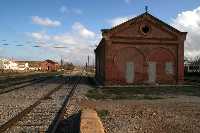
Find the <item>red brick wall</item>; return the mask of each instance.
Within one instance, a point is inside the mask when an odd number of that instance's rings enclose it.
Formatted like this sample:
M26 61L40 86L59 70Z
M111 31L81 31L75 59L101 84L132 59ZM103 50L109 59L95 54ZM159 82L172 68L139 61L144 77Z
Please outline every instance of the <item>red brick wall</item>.
M113 81L111 82L115 81L119 83L124 83L126 82L125 75L126 71L125 73L126 62L134 62L135 66L135 78L134 82L136 83L143 82L145 77L144 78L145 69L142 67L140 67L145 65L145 59L144 55L140 52L140 50L134 47L126 47L126 45L123 45L121 48L119 45L115 45L116 49L119 49L116 51L113 50L112 53L117 53L113 56L113 60L112 64L111 63L109 64L113 66L111 70L113 71L108 72L108 78L110 74L111 76L112 74L112 80L110 77L109 79Z
M55 64L49 63L45 61L41 63L41 70L44 71L57 71L59 69L59 65L57 64Z
M173 51L172 53L168 47L164 48L163 49L160 45L160 47L155 49L151 51L147 57L147 61L152 61L157 63L156 66L157 83L172 83L177 81L177 77L174 76L177 75L177 56L173 54ZM167 62L171 62L173 65L173 73L175 74L167 74L165 70L165 66Z
M134 62L135 66L135 76L134 83L137 84L146 83L148 80L148 71L147 73L148 67L148 62L152 62L150 61L156 62L157 74L157 83L169 83L176 82L177 78L176 76L177 74L177 57L175 53L177 47L173 46L155 45L144 45L118 44L113 44L112 47L111 52L114 53L111 61L107 63L112 67L111 71L107 71L107 76L109 80L108 84L126 84L125 73L126 62ZM168 62L172 62L173 64L173 70L174 74L172 75L166 74L165 69L165 63Z
M134 62L135 68L135 75L134 84L142 84L147 83L148 79L148 62L156 62L156 83L165 83L172 84L182 82L184 78L184 42L187 34L176 31L156 20L147 15L137 19L137 21L129 21L103 34L106 42L105 49L99 48L96 53L96 59L101 60L105 63L101 66L101 71L96 74L96 77L99 78L101 72L104 73L105 78L103 79L105 85L126 84L125 73L126 62ZM150 32L145 35L141 33L140 28L142 24L150 25ZM166 63L168 62L172 63L173 74L166 73Z

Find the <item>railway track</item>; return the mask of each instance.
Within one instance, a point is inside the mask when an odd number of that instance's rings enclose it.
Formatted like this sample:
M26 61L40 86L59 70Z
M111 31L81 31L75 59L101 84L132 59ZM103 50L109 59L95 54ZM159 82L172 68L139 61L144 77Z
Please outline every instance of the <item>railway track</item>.
M22 80L18 81L14 81L10 83L5 82L1 83L0 84L0 88L7 88L8 87L17 85L29 82L36 80L36 78L32 78L34 79L28 79L24 80L20 81Z
M73 82L69 80L69 77L67 82L70 84L69 86L65 88L64 85L66 81L63 80L61 84L43 96L35 102L28 107L26 108L11 119L9 120L1 126L0 127L0 132L48 132L52 133L55 132L59 124L63 117L64 113L66 110L70 97L72 97L74 92L78 85L81 79L82 78L79 78Z
M64 115L67 110L67 107L70 99L73 95L76 89L82 78L82 76L78 78L75 82L71 84L70 89L70 91L67 97L65 97L64 101L61 108L57 114L54 120L50 126L49 127L47 133L56 133L60 123L64 118Z
M3 89L0 89L0 95L3 94L16 90L29 86L33 85L34 84L39 83L51 78L51 76L49 77L41 77L37 79L34 79L26 81L19 82L14 84L10 85Z
M27 108L25 109L17 115L11 119L3 125L0 127L0 132L3 132L10 128L17 122L27 114L33 110L34 108L40 104L43 99L44 101L44 99L49 97L53 93L62 87L62 85L59 86L53 90L51 91L46 95L37 101L33 104Z
M21 89L17 89L17 90L6 93L0 95L0 126L2 125L14 116L35 102L50 91L52 90L60 84L62 82L58 81L62 78L53 78L49 80L47 80L45 81L40 83L25 87Z
M13 126L19 121L26 115L29 113L36 107L43 102L41 101L47 99L51 96L51 95L60 89L63 85L63 83L61 84L52 90L50 91L39 99L32 104L28 107L26 108L15 116L7 121L7 122L0 126L0 132L4 132L9 129Z

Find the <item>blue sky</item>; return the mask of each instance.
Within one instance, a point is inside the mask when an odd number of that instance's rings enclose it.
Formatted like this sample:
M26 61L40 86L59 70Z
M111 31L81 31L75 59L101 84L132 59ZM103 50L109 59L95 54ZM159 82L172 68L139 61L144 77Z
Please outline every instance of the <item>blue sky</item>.
M0 45L0 57L5 57L26 60L41 60L49 58L55 60L60 60L61 57L69 61L77 63L83 63L87 56L88 53L93 59L93 49L100 39L100 29L113 27L112 26L144 12L145 5L148 5L151 14L183 30L192 30L182 25L180 26L178 22L178 15L182 15L180 24L185 18L184 13L189 11L199 13L196 9L200 6L200 0L166 0L168 1L160 0L0 0L0 16L1 20L0 25L0 44L6 43L10 44L8 46ZM62 49L54 49L55 46L67 47ZM42 47L31 47L35 45L39 45ZM18 47L18 44L25 46ZM191 39L194 35L192 35ZM196 51L197 55L198 51Z

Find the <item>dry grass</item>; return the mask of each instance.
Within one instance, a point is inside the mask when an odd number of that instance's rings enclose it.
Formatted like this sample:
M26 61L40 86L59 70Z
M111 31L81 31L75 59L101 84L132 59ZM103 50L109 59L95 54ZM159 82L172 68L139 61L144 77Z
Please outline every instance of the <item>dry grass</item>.
M160 99L171 98L175 97L178 95L192 96L196 96L200 97L200 91L199 87L191 86L181 86L179 87L138 87L122 88L124 87L118 88L113 88L95 89L89 90L87 94L85 95L89 98L96 99L112 99L114 100L119 99L135 99L139 100L143 99L152 100Z

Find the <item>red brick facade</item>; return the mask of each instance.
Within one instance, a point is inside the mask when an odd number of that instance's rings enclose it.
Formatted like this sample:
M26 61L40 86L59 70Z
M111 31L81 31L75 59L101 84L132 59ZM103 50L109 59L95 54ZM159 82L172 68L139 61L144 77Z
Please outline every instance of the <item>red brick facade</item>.
M59 68L59 64L51 60L46 60L42 62L41 65L41 70L44 71L57 71Z
M171 84L179 83L183 82L184 78L184 42L186 38L187 33L179 31L158 19L148 13L143 14L111 29L102 30L102 34L103 38L98 46L95 51L96 61L96 79L101 82L105 85L114 85L118 84L122 85L131 84L146 84L150 83Z

